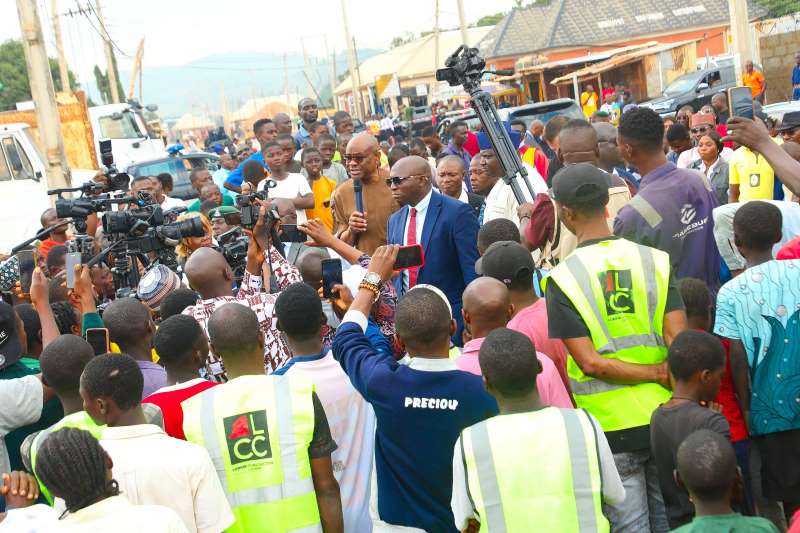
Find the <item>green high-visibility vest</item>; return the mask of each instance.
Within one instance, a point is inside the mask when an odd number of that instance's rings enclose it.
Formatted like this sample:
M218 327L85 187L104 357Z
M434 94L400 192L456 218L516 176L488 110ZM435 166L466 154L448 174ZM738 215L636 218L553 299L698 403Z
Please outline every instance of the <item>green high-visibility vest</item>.
M30 454L30 460L32 472L36 477L40 487L40 491L52 506L54 500L48 490L39 478L36 472L36 460L39 448L47 437L54 432L63 428L74 428L88 431L98 440L101 438L102 432L105 426L97 425L84 410L67 415L55 424L39 432L31 443Z
M667 359L667 350L663 337L663 320L670 274L669 256L664 252L623 239L610 239L592 245L578 248L555 268L543 282L547 283L551 277L570 300L587 326L595 349L603 357L638 364L659 364ZM658 405L670 399L670 392L657 383L623 384L607 382L587 376L570 355L567 365L573 395L577 406L590 412L607 432L649 425L651 415Z
M236 378L224 384L207 390L182 402L184 417L183 429L187 439L206 448L215 466L236 520L227 531L237 533L251 532L268 533L297 532L307 533L322 531L312 478L308 449L314 431L313 384L309 379L296 375L273 376L255 375Z
M461 441L470 498L481 523L480 531L487 533L543 532L554 533L609 532L609 523L602 513L602 484L595 432L589 417L581 410L550 407L538 411L495 416L472 426L462 432Z

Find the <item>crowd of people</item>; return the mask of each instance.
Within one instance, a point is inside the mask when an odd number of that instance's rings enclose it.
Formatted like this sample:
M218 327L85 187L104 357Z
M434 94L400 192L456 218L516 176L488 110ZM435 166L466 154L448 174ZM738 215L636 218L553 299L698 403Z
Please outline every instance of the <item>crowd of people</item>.
M297 125L284 113L252 125L259 151L222 151L220 170L194 169L190 181L199 199L184 207L170 197L171 175L135 178L130 193L145 192L160 208L186 207L179 220L199 219L203 236L182 237L175 248L176 265L141 263L134 297L123 293L114 261L66 267L73 233L52 209L42 214L42 227L54 229L36 248L37 264L28 283L15 256L0 264L0 286L11 297L0 304L0 531L288 532L667 531L695 532L800 531L800 373L800 113L789 113L776 123L756 110L754 120L730 116L724 97L666 118L645 107L613 105L626 94L612 89L602 97L620 115L616 121L555 118L506 125L528 176L508 176L488 135L455 120L441 139L432 127L403 143L382 126L354 136L352 118L342 110L324 124L312 98L299 102ZM88 224L98 251L109 240L96 216ZM583 108L600 103L590 86ZM525 201L519 204L511 182L516 179ZM419 259L398 263L409 250Z

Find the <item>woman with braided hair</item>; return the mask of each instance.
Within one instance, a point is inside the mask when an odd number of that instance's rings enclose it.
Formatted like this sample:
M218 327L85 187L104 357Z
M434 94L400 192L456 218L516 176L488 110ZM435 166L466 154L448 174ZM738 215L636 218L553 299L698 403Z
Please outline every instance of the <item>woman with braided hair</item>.
M133 505L120 493L117 483L112 477L113 462L98 442L89 432L73 428L64 428L54 432L46 438L39 451L36 467L38 477L53 495L64 500L67 509L60 517L60 532L78 533L83 532L112 531L116 533L187 533L186 529L179 517L169 508L152 505Z

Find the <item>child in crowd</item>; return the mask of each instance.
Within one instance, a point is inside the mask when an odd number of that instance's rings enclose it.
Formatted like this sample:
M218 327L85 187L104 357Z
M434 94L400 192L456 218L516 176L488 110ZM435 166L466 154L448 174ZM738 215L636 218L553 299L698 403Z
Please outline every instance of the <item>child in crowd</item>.
M696 510L695 518L688 524L676 529L672 533L777 533L778 529L769 520L759 517L747 517L733 511L731 504L732 495L741 483L741 476L736 464L736 459L734 451L728 440L717 432L707 429L701 429L688 436L679 447L676 454L677 479L688 492Z
M337 184L334 180L322 174L323 164L323 159L319 149L312 147L305 147L302 152L301 162L305 171L314 199L314 208L306 210L306 215L308 219L319 218L325 225L329 231L333 231L333 215L331 205L331 197L333 192L336 188Z
M314 197L308 182L302 174L287 171L287 161L283 148L276 142L267 142L263 148L264 160L271 172L269 178L275 181L276 186L268 190L270 198L283 198L291 200L297 211L297 223L302 223L306 221L305 209L314 209ZM258 184L258 190L263 190L267 181L265 180Z
M750 452L750 440L742 409L733 383L730 358L730 340L726 338L719 338L725 352L725 371L722 377L719 392L713 402L721 406L721 412L729 424L731 441L736 453L737 462L743 474L744 484L744 498L741 511L747 514L753 514L753 503L749 456ZM704 281L694 278L683 278L678 283L678 288L685 305L689 328L700 331L710 331L712 325L713 297Z
M315 146L320 152L322 159L322 173L335 181L337 185L347 181L349 177L345 168L342 164L332 161L336 152L336 140L329 134L322 133L317 139Z
M724 417L718 412L703 406L717 396L725 366L725 356L723 346L717 338L707 332L686 330L677 336L668 350L668 363L673 391L672 398L653 412L650 427L651 448L657 467L659 481L670 527L674 529L690 522L695 511L686 489L678 485L673 475L677 450L685 438L698 429L708 429L729 438L729 426Z

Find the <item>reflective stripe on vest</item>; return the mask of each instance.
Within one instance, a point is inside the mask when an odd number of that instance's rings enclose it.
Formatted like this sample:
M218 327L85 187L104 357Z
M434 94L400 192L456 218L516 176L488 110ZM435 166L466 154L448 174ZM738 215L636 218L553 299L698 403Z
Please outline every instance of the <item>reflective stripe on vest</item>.
M579 248L550 273L548 281L554 281L571 302L587 327L595 350L603 357L638 364L660 364L666 359L666 349L662 334L670 271L669 257L666 253L622 239L611 239L588 246ZM607 432L649 424L652 409L669 398L669 391L655 383L622 384L609 382L586 375L570 355L567 365L573 396L577 405L591 412Z
M312 478L301 479L299 474L292 418L292 401L288 379L276 380L275 388L276 394L276 404L281 406L277 413L282 466L284 478L283 484L236 491L230 490L226 470L221 458L223 452L220 448L213 416L203 416L201 422L205 445L214 461L218 471L222 477L221 480L231 506L235 507L279 500L306 494L314 491ZM202 409L205 414L214 413L214 401L216 394L216 388L212 387L202 397Z
M647 224L652 228L654 228L660 224L663 219L658 212L642 195L638 194L632 198L628 204L630 206L637 211Z
M256 531L260 533L320 532L321 526L307 449L312 439L314 426L313 383L303 376L242 376L181 402L184 412L184 431L188 441L203 445L209 452L234 514L236 521L227 531L233 533Z
M498 416L467 428L462 435L461 444L470 495L481 523L480 531L490 533L511 533L519 531L552 531L607 532L610 526L601 511L601 496L602 486L596 439L592 422L582 410L547 408L547 411ZM528 443L519 441L519 434L511 434L522 425L523 440L531 438L536 433L545 433L553 440L548 442L544 456L537 455L537 463L547 469L547 464L567 465L547 480L540 479L521 487L516 483L525 475L525 468L531 468L530 473L535 476L536 466L519 463L517 452ZM511 497L511 501L503 501L503 493ZM517 479L506 479L508 473ZM547 453L553 453L549 462ZM523 473L515 475L521 468Z

